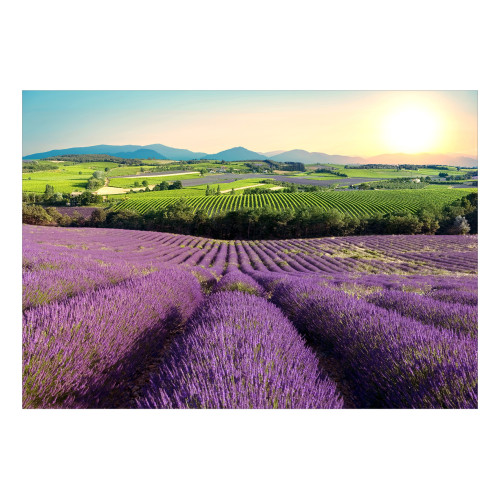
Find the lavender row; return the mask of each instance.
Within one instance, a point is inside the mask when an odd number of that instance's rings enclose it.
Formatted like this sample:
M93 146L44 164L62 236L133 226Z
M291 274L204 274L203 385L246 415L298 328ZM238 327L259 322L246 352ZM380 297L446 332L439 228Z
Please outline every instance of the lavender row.
M477 342L473 339L456 335L449 331L432 327L358 299L310 280L288 278L283 280L275 286L272 300L284 310L298 329L302 332L320 349L327 349L342 365L357 405L363 408L477 408Z
M170 355L157 374L153 376L149 387L137 402L139 408L303 408L342 408L343 403L334 383L323 376L319 369L317 360L293 326L276 307L262 298L239 292L222 292L211 295L190 321L185 334L177 338L172 347Z
M86 293L65 301L42 306L25 312L23 320L23 408L91 408L106 405L110 398L119 397L125 383L132 378L141 364L161 348L167 337L179 329L202 299L201 289L197 279L188 272L177 270L167 270L153 273L145 277L129 280L117 285Z
M225 274L215 286L213 292L230 291L239 291L261 296L265 293L264 289L250 276L243 273L237 270L232 270Z
M39 269L44 264L37 262L38 270L27 271L23 272L23 309L39 306L57 300L61 300L92 289L118 283L124 280L151 272L148 268L138 269L125 263L102 264L88 259L79 261L79 266L74 265L68 266L64 259L58 259L59 268L54 269L55 265L45 261L46 265L52 267Z
M458 334L468 335L472 337L477 337L478 329L478 311L477 306L471 306L458 303L444 303L431 297L424 296L416 293L395 291L385 291L382 293L377 293L367 296L366 300L371 303L384 308L395 311L404 316L408 316L425 324L432 325L441 328L448 329Z
M120 260L135 264L155 265L159 263L184 264L194 266L213 267L219 275L225 270L237 268L245 272L260 271L284 272L294 274L328 273L439 274L443 272L475 275L477 268L477 238L468 236L442 236L428 235L406 236L375 236L273 241L235 242L223 242L183 235L138 231L91 228L76 229L24 226L23 234L26 247L57 245L80 257L90 254L94 257L109 262Z
M469 290L451 289L443 290L439 290L438 289L429 291L426 295L440 301L445 302L458 303L471 306L478 306L478 297L477 292Z

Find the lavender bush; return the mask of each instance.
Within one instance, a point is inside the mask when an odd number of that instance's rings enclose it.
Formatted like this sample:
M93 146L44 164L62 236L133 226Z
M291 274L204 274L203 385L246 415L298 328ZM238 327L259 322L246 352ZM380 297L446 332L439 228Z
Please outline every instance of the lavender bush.
M239 292L220 292L210 297L191 319L185 334L177 338L166 361L144 394L137 402L137 406L143 408L342 408L342 400L333 382L324 378L319 369L317 360L295 329L278 308L264 299Z
M459 334L468 335L472 337L477 337L478 321L478 311L477 307L458 303L450 303L444 304L440 301L430 297L415 293L395 291L384 291L368 296L366 300L378 306L388 309L396 311L401 314L415 319L423 323L451 330Z
M158 350L167 337L179 329L202 299L201 287L195 277L184 271L169 270L156 272L146 277L128 280L120 284L80 295L62 302L42 306L26 311L23 320L23 408L87 408L99 407L110 393L120 393L120 383L130 378L147 357Z
M250 276L243 273L237 270L232 270L224 275L214 288L214 292L227 291L238 291L261 296L265 293L264 289Z
M477 408L477 342L472 339L458 336L449 331L432 327L335 290L304 280L284 281L276 287L272 300L285 311L300 331L304 332L317 346L325 348L342 363L347 378L351 383L353 394L359 407L370 408Z

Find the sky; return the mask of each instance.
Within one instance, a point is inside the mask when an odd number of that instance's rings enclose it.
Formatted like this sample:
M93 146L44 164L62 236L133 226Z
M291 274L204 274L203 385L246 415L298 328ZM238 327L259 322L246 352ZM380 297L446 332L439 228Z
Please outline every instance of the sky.
M144 145L157 143L209 154L239 146L258 152L296 149L342 155L367 156L390 153L449 153L477 156L477 91L23 91L23 156L55 149L103 144L122 145Z

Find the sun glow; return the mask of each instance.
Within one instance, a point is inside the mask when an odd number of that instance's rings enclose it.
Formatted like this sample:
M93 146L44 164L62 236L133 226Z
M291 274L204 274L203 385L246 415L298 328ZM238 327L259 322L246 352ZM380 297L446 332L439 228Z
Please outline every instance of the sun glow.
M383 136L385 142L391 151L406 153L419 153L432 151L438 144L440 137L440 129L441 129L439 117L431 111L423 107L415 107L401 108L387 116L383 128Z

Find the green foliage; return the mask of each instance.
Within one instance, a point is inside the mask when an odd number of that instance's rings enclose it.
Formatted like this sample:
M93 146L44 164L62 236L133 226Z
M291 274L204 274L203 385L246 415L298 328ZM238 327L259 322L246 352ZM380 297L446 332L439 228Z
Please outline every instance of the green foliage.
M106 220L106 213L104 209L99 207L95 209L92 213L90 217L90 223L92 226L96 226L98 227L103 224Z
M94 194L90 191L86 190L77 198L78 205L83 206L87 206L102 203L102 196L99 196Z
M186 199L181 199L162 209L148 211L142 214L132 210L110 210L96 209L87 222L77 215L69 222L73 225L79 225L160 231L203 236L225 239L302 238L325 236L339 236L373 234L421 234L425 233L464 234L477 228L477 193L472 193L443 207L435 205L422 208L415 213L407 211L396 211L383 215L379 213L356 216L333 209L325 209L317 207L303 207L278 209L267 206L217 212L210 217L204 208L193 209ZM35 224L65 223L60 216L49 210L49 214L40 206L23 204L23 222ZM216 197L230 200L235 197ZM81 196L94 196L90 193L85 193ZM475 219L475 228L469 220Z
M44 208L38 205L30 205L23 203L22 208L22 222L26 224L41 225L48 225L52 222L52 218L47 212Z
M24 173L44 171L51 170L56 170L60 167L53 163L44 163L36 161L32 161L28 162L23 161L22 168L22 172Z
M47 184L45 190L45 198L48 199L52 196L54 195L54 187L51 185Z
M325 210L335 209L343 213L347 213L353 216L371 215L377 213L383 214L407 211L414 214L423 207L432 206L442 207L446 204L461 198L465 194L469 194L471 190L438 188L430 190L352 191L325 191L294 193L272 192L274 193L241 195L236 196L226 195L213 196L213 188L205 186L205 196L191 196L186 198L186 204L194 210L203 208L212 216L220 212L237 210L244 208L257 208L266 206L279 210L305 208L317 208ZM163 197L154 198L138 195L134 199L121 202L116 209L128 209L143 213L152 210L164 209L175 202L175 198Z
M91 177L88 181L86 187L86 189L90 191L94 191L98 189L103 186L104 186L104 180L100 178Z

